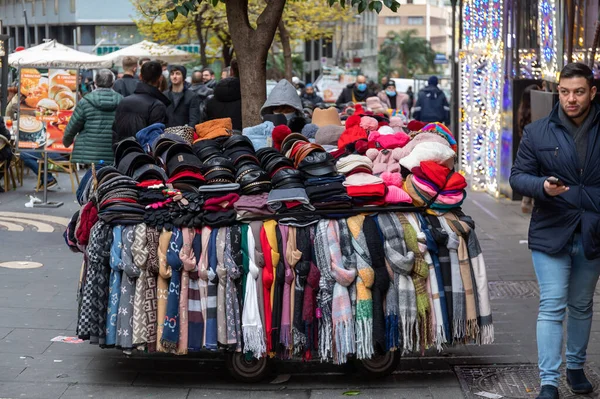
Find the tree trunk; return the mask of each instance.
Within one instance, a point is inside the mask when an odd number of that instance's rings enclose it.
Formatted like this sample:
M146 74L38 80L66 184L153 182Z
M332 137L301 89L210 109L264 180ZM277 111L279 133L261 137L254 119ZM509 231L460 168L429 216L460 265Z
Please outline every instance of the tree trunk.
M201 63L204 67L208 66L208 61L206 51L207 41L203 31L203 24L204 20L202 16L205 10L206 3L197 15L196 13L194 20L196 32L199 42L199 50L201 59Z
M284 61L284 73L285 79L291 82L293 75L292 48L291 48L289 32L287 30L285 26L285 22L281 19L278 26L282 46Z
M251 28L248 16L248 0L225 0L228 25L236 28L231 30L232 43L235 49L240 71L240 80L242 96L242 119L244 127L253 126L261 123L260 110L266 98L266 64L267 56L285 6L285 0L270 0L257 20L256 29Z

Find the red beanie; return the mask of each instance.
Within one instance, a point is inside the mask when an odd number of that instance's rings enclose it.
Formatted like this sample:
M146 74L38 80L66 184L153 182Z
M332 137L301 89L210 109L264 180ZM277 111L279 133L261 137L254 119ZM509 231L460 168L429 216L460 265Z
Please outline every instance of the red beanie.
M409 122L407 126L408 130L413 132L417 132L427 125L426 123L415 120L414 120L410 122Z
M348 128L360 125L361 120L361 116L356 113L346 119L345 127Z
M284 139L290 134L291 134L291 131L289 127L285 125L279 125L274 128L272 132L273 147L277 149L277 150L281 150L281 145Z
M348 144L353 143L361 139L367 139L367 132L359 126L353 126L348 128L343 132L338 141L338 148L344 148ZM360 117L359 120L360 122Z

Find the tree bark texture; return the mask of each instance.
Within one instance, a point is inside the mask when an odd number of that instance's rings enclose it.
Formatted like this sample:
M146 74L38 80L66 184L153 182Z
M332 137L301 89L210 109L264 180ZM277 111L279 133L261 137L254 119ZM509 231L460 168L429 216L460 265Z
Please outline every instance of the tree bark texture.
M266 65L267 55L282 15L286 0L270 0L258 19L256 30L251 27L248 16L248 0L226 0L227 21L230 28L233 46L235 50L240 70L240 79L242 99L242 119L244 127L253 126L261 123L260 110L266 98Z
M283 19L280 19L278 29L282 46L284 61L284 69L285 79L291 82L293 75L292 48L291 48L289 32L288 32Z

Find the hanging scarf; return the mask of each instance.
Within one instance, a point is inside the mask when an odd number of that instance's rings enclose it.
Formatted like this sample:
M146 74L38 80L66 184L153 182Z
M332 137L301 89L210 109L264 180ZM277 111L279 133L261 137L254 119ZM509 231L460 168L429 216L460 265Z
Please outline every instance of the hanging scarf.
M262 323L260 317L257 283L259 276L259 268L256 264L255 259L255 240L251 230L247 228L245 241L246 246L242 245L242 251L244 251L244 257L248 259L248 272L245 287L245 293L242 320L244 351L246 353L251 353L257 359L261 358L266 352L265 338Z
M212 235L212 231L210 227L203 227L201 231L201 252L197 255L198 261L197 267L198 269L198 278L197 283L198 289L197 294L193 289L190 293L190 302L189 306L190 312L189 317L190 323L193 318L198 327L201 328L201 334L198 339L200 343L195 343L201 348L205 345L206 339L208 297L208 287L210 283L209 274L209 266L210 240ZM196 287L192 282L191 287ZM192 335L190 330L190 337Z
M447 221L444 217L438 217L441 225L448 235L447 247L449 251L451 267L452 295L453 309L453 318L452 322L453 326L453 339L463 343L466 338L467 332L467 322L466 299L465 291L461 275L458 253L458 249L460 244L459 237L450 227Z
M290 232L290 228L288 226L279 224L279 230L281 234L281 253L283 262L284 272L283 298L281 312L281 324L279 338L282 348L282 359L288 359L288 349L291 345L291 323L290 319L291 301L291 285L294 278L289 261L289 252L288 241Z
M294 310L292 315L293 319L292 335L294 351L294 355L301 356L306 350L307 339L304 322L302 317L304 302L305 289L310 268L310 255L311 249L310 232L310 228L306 227L296 229L296 248L300 256L300 258L296 264L295 269L294 300Z
M225 255L226 239L228 235L228 227L219 229L216 241L216 253L217 263L216 272L218 276L217 299L217 341L220 346L225 347L227 346L227 305L226 301L227 279L227 268L225 264Z
M288 346L288 356L291 357L295 349L293 339L293 323L296 306L301 307L301 302L296 305L295 294L296 267L302 256L302 254L297 247L297 227L293 226L289 226L286 253L286 259L290 267L291 276L286 275L286 284L289 277L290 281L290 307L289 309L290 329L287 334Z
M188 307L188 349L191 351L199 351L202 349L204 336L204 315L206 312L206 297L201 301L200 282L204 282L204 292L206 292L206 280L199 277L201 273L198 269L200 264L200 260L203 253L202 248L202 242L206 238L205 251L208 245L208 241L210 233L209 231L206 237L201 235L200 230L197 230L192 243L193 256L198 262L194 271L189 272ZM204 273L206 276L206 269Z
M437 247L438 258L442 282L441 284L444 288L444 295L446 304L447 320L445 324L447 327L446 336L448 340L452 339L453 304L452 285L452 270L450 258L450 252L448 248L448 233L443 229L438 217L431 215L427 215L426 218L430 227L430 232L434 240Z
M159 237L159 244L157 252L159 263L159 270L157 282L157 333L156 350L159 352L165 352L165 350L161 344L167 311L167 307L169 288L169 282L172 272L171 268L167 262L167 252L170 247L172 232L164 229L163 230Z
M378 217L379 225L385 240L384 245L386 260L393 273L391 286L388 292L386 303L386 325L389 337L393 337L391 344L395 346L399 344L396 337L399 327L401 328L403 340L403 351L408 352L416 349L413 337L417 334L417 317L416 294L410 277L415 261L414 253L407 251L406 244L404 240L404 231L401 223L397 215L392 213L381 213Z
M147 262L148 258L147 235L147 228L144 223L136 225L134 242L132 248L132 252L134 263L141 272L136 281L134 300L133 323L133 345L136 346L144 345L147 341L148 337L148 324L147 315L144 309L144 296L146 289Z
M386 326L384 308L385 297L389 287L390 279L385 262L385 253L383 245L383 237L378 228L375 217L366 217L363 224L363 228L375 276L372 289L373 305L373 344L377 353L384 353L386 349Z
M261 239L262 221L254 221L250 223L250 232L253 236L255 245L254 248L249 247L248 251L254 251L254 261L259 270L258 276L256 279L256 283L258 306L263 333L264 335L266 330L264 304L263 277L263 272L265 265L265 260L261 245Z
M265 325L266 345L268 354L272 352L272 315L271 296L270 294L274 281L272 258L272 252L267 235L265 226L269 222L265 222L260 232L260 236L261 246L263 250L265 265L263 269L263 302L265 317Z
M156 351L157 335L157 311L158 307L157 298L157 277L159 272L158 249L160 233L153 227L147 227L147 240L148 252L147 271L144 302L144 310L146 314L147 322L147 330L148 336L147 341L148 351L151 353Z
M195 236L195 232L194 228L185 227L182 229L183 243L179 255L181 261L183 266L183 270L181 276L181 289L179 305L179 318L180 322L179 329L179 340L177 353L182 355L187 353L188 349L188 312L190 273L197 270L196 260L192 245Z
M344 364L347 360L347 356L356 352L355 347L354 321L352 315L352 304L348 288L354 281L356 277L356 269L345 269L340 245L340 232L337 221L330 221L328 227L329 248L331 263L331 272L336 282L334 286L332 306L333 344L334 351L333 356L335 364Z
M244 306L246 291L246 286L249 270L250 264L248 242L248 234L249 226L246 224L240 224L241 232L241 242L240 251L242 262L238 265L241 270L241 294L240 306L242 310Z
M272 299L272 343L273 351L277 353L281 353L280 340L284 296L285 276L285 271L283 251L283 244L281 232L281 226L275 226L274 230L275 240L275 245L271 244L275 280L271 291ZM266 232L270 242L271 243L270 233Z
M121 286L121 295L119 305L117 321L117 337L116 346L128 351L133 348L133 323L132 319L134 307L134 299L136 280L140 274L140 269L134 264L132 253L132 248L135 237L135 225L130 225L123 228L121 263L119 267L123 272L123 276Z
M182 231L178 228L174 228L172 234L167 253L167 263L171 271L171 277L168 290L167 308L164 323L164 328L161 341L161 344L166 351L173 353L177 351L179 339L179 332L180 316L179 312L181 285L181 276L183 265L180 258L180 252L183 245L183 238Z
M236 282L241 278L241 269L235 261L232 246L234 240L241 244L240 236L241 232L239 224L226 229L224 260L224 264L227 272L226 277L226 290L225 294L226 306L226 343L229 348L233 349L237 352L240 352L242 348L241 343L241 313Z
M119 268L121 261L122 235L123 226L118 225L113 228L113 237L111 249L110 262L111 271L110 276L109 301L106 323L106 328L107 332L106 337L106 346L111 347L115 345L117 333L117 317L120 297L121 277L122 272Z
M332 305L335 280L331 272L331 257L329 249L328 228L329 220L321 220L317 225L317 229L315 235L314 245L315 251L316 263L321 275L319 283L319 292L317 298L317 317L319 320L319 342L318 351L322 361L327 361L332 357L333 353L332 347L333 343Z
M319 325L315 320L317 312L317 298L319 290L319 284L321 276L320 272L316 264L316 257L314 249L315 235L315 231L314 227L308 227L310 230L310 267L306 282L304 293L304 300L302 312L302 320L304 325L304 329L307 339L306 350L303 358L307 361L312 360L312 350L318 350L319 336L318 337Z
M218 299L218 294L219 278L217 272L217 240L220 229L213 229L210 233L210 237L208 245L208 269L207 273L208 277L206 314L205 335L204 345L206 349L213 350L217 350L218 348L217 342L218 338L218 311L217 307Z
M351 234L351 241L353 249L356 255L357 265L357 272L356 285L357 298L355 315L356 345L357 343L356 354L358 359L369 359L374 355L373 344L373 302L371 289L373 285L375 276L373 268L371 266L371 261L365 236L362 230L365 217L364 215L357 215L347 219L348 227Z
M446 218L451 220L451 226L455 227L456 231L460 231L462 237L466 237L468 255L470 261L471 273L474 284L479 332L477 343L481 344L491 344L494 340L494 333L486 270L485 264L481 248L475 232L475 225L473 221L469 216L461 215L459 219L455 214L447 214Z
M357 274L357 255L353 252L352 240L346 219L338 219L338 225L340 233L339 238L343 264L345 269L350 270L354 270L356 276ZM352 306L352 316L355 317L357 299L356 284L356 278L348 288Z
M95 274L100 270L95 263L92 268L92 263L89 258L97 258L97 253L101 251L101 244L98 240L98 236L102 233L103 224L96 223L90 231L90 239L86 250L88 261L84 262L85 266L85 270L83 274L85 278L81 283L80 291L78 314L77 334L82 339L90 339L91 331L97 323L97 312L95 308L94 292L92 282L96 278Z

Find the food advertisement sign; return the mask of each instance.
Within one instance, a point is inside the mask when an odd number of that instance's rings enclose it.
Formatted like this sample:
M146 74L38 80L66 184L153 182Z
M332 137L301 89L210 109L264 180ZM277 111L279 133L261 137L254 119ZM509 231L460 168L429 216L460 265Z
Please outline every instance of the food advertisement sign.
M348 74L325 74L325 73L320 76L315 84L316 84L325 103L335 103L337 99L347 85L355 83L356 77Z
M18 129L18 148L23 149L71 152L70 148L65 148L62 142L63 134L75 108L77 95L77 70L22 68L20 74L20 99Z

